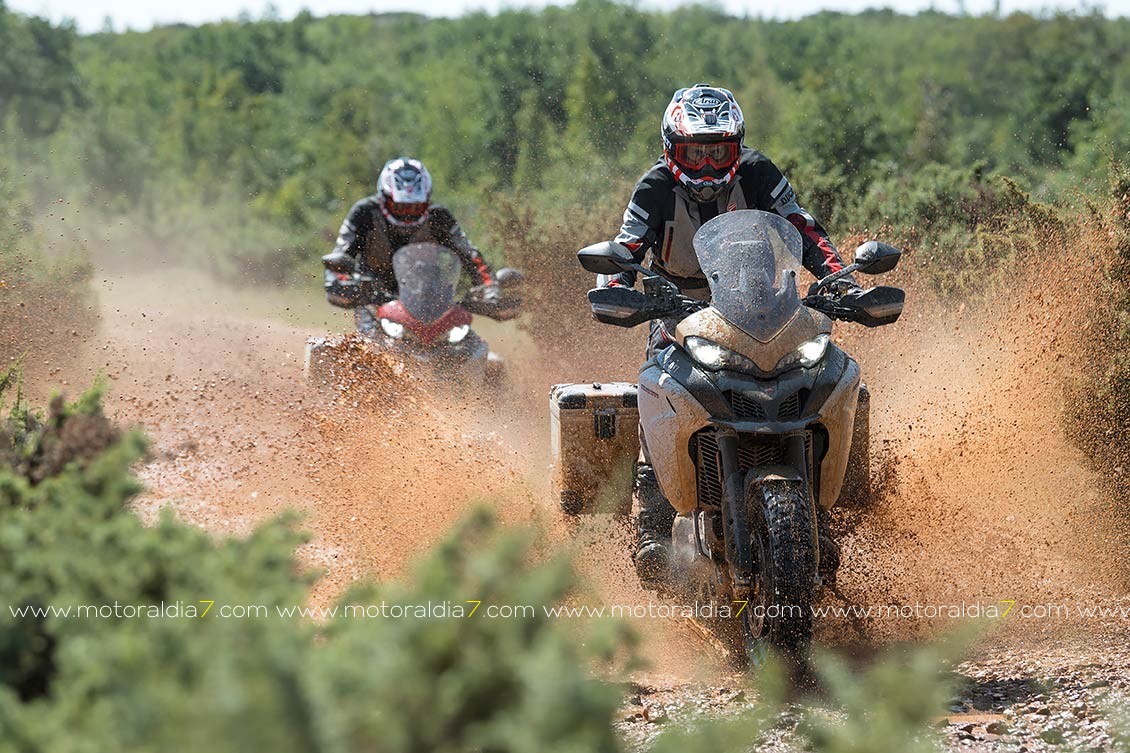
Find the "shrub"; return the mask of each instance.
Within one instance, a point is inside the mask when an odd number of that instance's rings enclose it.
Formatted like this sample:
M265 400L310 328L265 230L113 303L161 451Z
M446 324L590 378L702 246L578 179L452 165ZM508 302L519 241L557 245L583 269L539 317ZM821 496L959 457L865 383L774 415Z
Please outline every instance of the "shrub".
M139 488L128 469L145 448L141 435L113 430L100 411L97 390L72 403L56 400L45 417L30 410L17 398L0 433L0 685L0 751L75 751L177 749L312 751L615 750L618 744L611 722L620 691L591 677L588 659L617 645L616 641L582 644L539 609L563 597L573 582L568 566L561 559L530 567L528 546L520 534L499 535L485 513L474 516L421 564L413 581L399 586L368 586L352 594L349 603L417 605L450 601L469 611L469 598L488 604L531 604L537 611L516 619L348 617L339 611L322 625L278 613L306 603L311 575L302 572L292 553L300 540L286 519L267 523L247 538L217 541L165 514L155 527L144 527L125 505ZM263 605L266 615L239 620L219 615L222 606ZM76 605L116 605L118 614L77 616Z

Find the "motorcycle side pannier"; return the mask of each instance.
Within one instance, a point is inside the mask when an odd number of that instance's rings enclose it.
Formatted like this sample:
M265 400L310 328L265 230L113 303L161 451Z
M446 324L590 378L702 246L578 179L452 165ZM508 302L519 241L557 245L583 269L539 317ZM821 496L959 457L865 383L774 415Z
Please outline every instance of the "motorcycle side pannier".
M550 396L552 473L555 494L559 497L562 510L569 515L609 512L625 515L630 512L634 470L639 451L637 390L635 384L617 383L560 384L553 387Z

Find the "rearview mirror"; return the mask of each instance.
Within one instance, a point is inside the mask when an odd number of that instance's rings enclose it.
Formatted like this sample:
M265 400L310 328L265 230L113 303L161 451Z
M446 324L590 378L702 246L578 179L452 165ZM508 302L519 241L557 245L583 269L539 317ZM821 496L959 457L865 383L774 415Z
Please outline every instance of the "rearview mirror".
M635 264L635 260L630 251L624 245L611 241L606 241L588 246L580 250L577 255L583 268L591 273L609 275L618 273Z
M662 315L653 298L635 289L623 287L604 287L590 290L587 295L594 318L599 322L628 328L633 327Z
M352 257L342 252L332 252L321 257L321 261L326 269L332 272L342 274L352 274L356 269L356 260Z
M855 264L859 265L859 271L868 274L879 274L887 272L895 268L900 258L902 253L898 248L882 242L872 240L864 243L856 249L854 259Z

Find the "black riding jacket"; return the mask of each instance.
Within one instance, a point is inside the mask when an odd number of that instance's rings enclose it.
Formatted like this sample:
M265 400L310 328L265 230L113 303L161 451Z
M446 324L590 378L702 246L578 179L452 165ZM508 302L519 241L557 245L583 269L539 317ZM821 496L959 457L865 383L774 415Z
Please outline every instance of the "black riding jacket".
M721 213L741 209L755 209L774 212L784 217L800 231L803 241L803 262L805 267L819 278L843 269L843 263L827 233L814 217L798 204L795 193L785 176L764 154L743 146L735 181L714 201L699 203L693 200L661 159L638 181L623 217L623 224L615 240L631 250L640 264L651 251L650 268L675 283L685 292L704 291L708 285L690 243L694 233L701 225ZM603 284L633 285L636 273L626 272L615 276L600 278Z
M399 249L409 244L431 242L447 247L457 255L473 285L493 283L492 270L480 253L471 243L451 212L441 205L433 204L424 223L414 227L399 227L387 221L375 196L368 196L358 201L352 206L339 231L334 252L347 254L358 262L361 271L375 276L390 294L397 295L398 287L392 265L392 256Z

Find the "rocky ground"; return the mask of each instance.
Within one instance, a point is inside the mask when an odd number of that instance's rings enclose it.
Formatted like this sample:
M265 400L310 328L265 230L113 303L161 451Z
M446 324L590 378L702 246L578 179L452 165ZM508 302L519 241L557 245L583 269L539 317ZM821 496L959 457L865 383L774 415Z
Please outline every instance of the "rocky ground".
M1130 723L1130 649L1125 632L1121 640L1113 638L1101 646L1039 647L1034 650L1000 649L983 658L961 664L957 670L964 686L950 707L951 713L938 723L951 747L979 751L1033 751L1059 750L1094 751L1127 750L1125 737L1117 748L1111 728Z
M1008 647L1000 644L979 649L975 657L954 667L951 677L957 688L947 713L933 723L942 748L953 751L981 751L987 753L1041 753L1045 751L1123 752L1130 750L1130 629L1086 645ZM686 726L701 718L716 719L752 712L759 703L758 694L737 674L722 684L664 682L664 677L633 684L616 723L635 751L646 751L657 736L674 726ZM778 715L753 749L760 751L795 751L805 749L795 734L798 716L788 709Z

